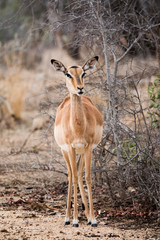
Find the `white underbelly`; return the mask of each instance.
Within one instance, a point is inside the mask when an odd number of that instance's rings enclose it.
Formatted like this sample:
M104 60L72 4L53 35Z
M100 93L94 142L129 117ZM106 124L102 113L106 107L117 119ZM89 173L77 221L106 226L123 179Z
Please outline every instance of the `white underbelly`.
M62 144L64 145L59 145L61 149L67 151L68 153L68 145L66 144Z
M56 141L59 146L62 150L69 151L69 144L65 144L64 142L65 137L64 136L64 132L62 130L61 126L56 126L54 130L54 133ZM77 154L82 154L84 153L86 148L88 147L88 143L86 142L85 138L76 138L78 139L74 139L74 140L71 144L72 148L74 148ZM97 127L95 137L95 143L91 145L93 149L96 148L101 139L102 135L102 126L98 126L100 127Z
M71 144L71 146L75 149L76 153L77 154L83 154L85 152L86 146L85 148L84 144L78 143L80 144L77 143L76 145L74 144L75 145ZM69 145L67 144L62 144L64 145L59 145L61 149L67 151L68 153L69 149Z
M75 150L77 155L78 154L83 154L84 153L87 146L83 144L79 143L73 145L72 143L72 146ZM64 145L59 145L61 149L68 152L69 150L69 145L67 144L62 144ZM94 144L92 145L93 149L97 147L97 144Z

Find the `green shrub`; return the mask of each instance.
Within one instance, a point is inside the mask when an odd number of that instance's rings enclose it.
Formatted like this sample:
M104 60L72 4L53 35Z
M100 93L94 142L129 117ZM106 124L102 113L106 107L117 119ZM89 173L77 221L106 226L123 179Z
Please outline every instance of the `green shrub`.
M160 74L158 74L156 79L151 83L150 84L149 89L148 87L148 91L151 102L150 107L149 105L150 111L148 111L149 117L148 117L151 121L151 126L154 128L159 128L160 126Z

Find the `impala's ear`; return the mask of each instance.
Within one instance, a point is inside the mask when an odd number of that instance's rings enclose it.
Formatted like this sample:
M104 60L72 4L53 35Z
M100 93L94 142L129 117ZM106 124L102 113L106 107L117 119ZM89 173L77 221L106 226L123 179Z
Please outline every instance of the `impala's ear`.
M59 61L57 60L51 59L51 63L56 71L60 71L64 73L65 75L67 71L67 70L63 64Z
M84 71L94 68L99 58L100 57L96 56L90 59L84 64L82 68L83 68Z

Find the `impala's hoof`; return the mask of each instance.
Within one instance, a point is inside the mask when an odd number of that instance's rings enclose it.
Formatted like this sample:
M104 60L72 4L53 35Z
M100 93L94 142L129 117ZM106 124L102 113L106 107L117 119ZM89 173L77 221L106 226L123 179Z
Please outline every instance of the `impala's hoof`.
M93 223L95 224L91 224L92 227L97 227L97 223Z
M77 223L73 224L73 227L79 227L79 225L80 224Z
M90 220L87 224L87 225L91 225L91 221Z
M70 223L70 221L67 221L63 224L65 225L69 225Z

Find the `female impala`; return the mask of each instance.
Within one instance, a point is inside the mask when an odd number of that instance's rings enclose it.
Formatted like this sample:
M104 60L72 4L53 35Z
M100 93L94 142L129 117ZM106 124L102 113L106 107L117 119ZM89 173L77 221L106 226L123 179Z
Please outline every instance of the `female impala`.
M60 147L68 168L68 180L69 178L68 195L67 208L66 212L65 225L70 224L71 205L72 185L72 180L74 187L74 213L73 226L78 228L77 192L77 183L79 183L80 192L85 209L85 214L88 220L88 224L90 224L93 226L98 226L94 215L93 206L91 186L91 161L93 148L95 148L100 141L102 136L102 130L103 126L102 117L100 113L89 98L85 96L81 96L84 94L84 83L83 79L86 71L95 67L98 58L97 56L90 59L82 66L72 66L67 68L59 61L52 59L51 63L56 71L62 71L66 76L66 85L69 91L70 96L66 97L57 109L54 132L55 138L57 143ZM88 189L89 201L89 210L88 207L87 200L85 195L85 191L83 185L83 169L85 165L85 177ZM80 159L77 165L76 161L76 154L80 154Z

